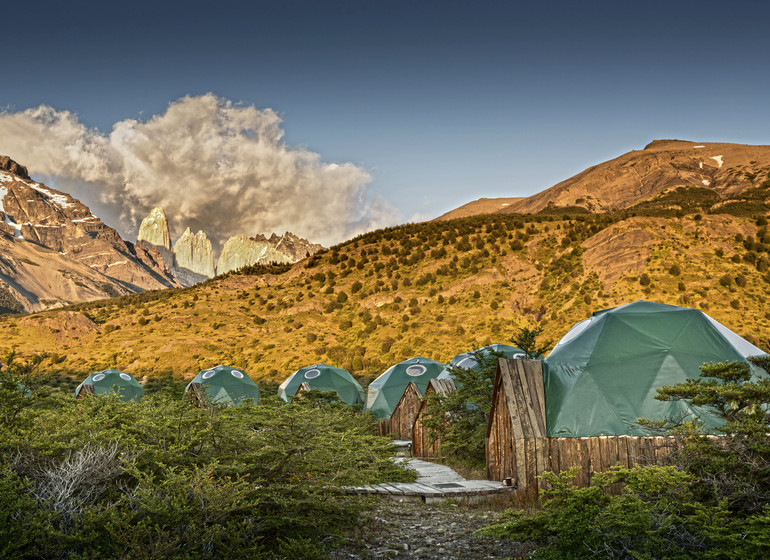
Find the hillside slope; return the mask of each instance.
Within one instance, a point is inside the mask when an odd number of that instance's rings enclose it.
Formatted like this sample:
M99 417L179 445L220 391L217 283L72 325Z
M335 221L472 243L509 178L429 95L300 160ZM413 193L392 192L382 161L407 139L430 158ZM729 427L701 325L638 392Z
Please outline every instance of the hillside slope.
M365 380L382 372L388 365L418 355L442 361L482 344L507 341L516 328L541 324L547 337L558 339L575 323L597 310L643 299L700 308L761 347L769 345L770 237L765 219L724 214L674 216L615 213L595 215L534 216L496 215L410 225L373 232L320 253L292 267L252 269L252 274L228 275L191 288L143 293L20 317L0 317L0 354L14 348L23 353L51 353L49 367L77 376L108 367L119 367L139 377L170 374L189 378L203 368L222 363L245 368L257 379L281 380L300 367L321 361L344 367Z
M0 311L33 311L65 305L77 301L98 299L150 289L180 286L157 252L125 242L114 229L107 226L77 199L32 180L24 167L5 156L0 158Z
M657 140L649 144L642 150L635 150L594 166L528 198L514 199L503 207L495 208L479 202L486 200L506 202L510 199L484 199L466 204L438 218L442 219L487 213L537 213L552 207L578 207L594 213L623 210L654 199L681 187L709 190L714 199L711 204L719 204L731 199L741 199L744 193L770 179L770 146L756 146L724 143L694 142L675 140Z

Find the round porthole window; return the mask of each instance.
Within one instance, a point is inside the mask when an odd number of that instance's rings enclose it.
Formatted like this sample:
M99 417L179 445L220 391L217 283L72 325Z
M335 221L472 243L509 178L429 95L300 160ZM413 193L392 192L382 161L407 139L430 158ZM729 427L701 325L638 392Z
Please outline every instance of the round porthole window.
M97 382L102 380L105 378L105 374L101 373L94 375L94 378L93 376L92 381Z
M319 377L321 373L318 369L310 369L304 373L304 378L309 379L313 379Z
M129 381L131 380L131 376L125 373L120 373L119 376L124 380Z
M232 370L231 373L232 376L236 378L240 379L244 377L244 374L241 372L237 370Z
M212 369L208 369L210 370L206 370L202 375L202 379L208 379L215 375L216 373L216 371Z
M416 364L410 366L406 368L407 375L415 377L421 376L423 374L428 370L424 365Z
M459 361L456 365L458 367L462 368L469 369L477 365L477 363L475 359L470 357L465 357Z

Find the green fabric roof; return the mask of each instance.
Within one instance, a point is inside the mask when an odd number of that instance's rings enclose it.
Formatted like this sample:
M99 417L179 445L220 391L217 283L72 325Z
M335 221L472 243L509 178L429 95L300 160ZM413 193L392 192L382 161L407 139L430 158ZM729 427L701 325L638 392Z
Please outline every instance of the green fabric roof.
M414 382L422 395L427 388L430 379L437 377L444 369L445 365L439 362L422 357L415 357L394 365L389 368L369 385L367 393L366 409L370 411L375 418L385 419L390 417L409 383Z
M137 401L141 399L144 394L144 388L134 377L127 373L113 369L108 369L91 374L76 388L75 393L76 399L81 389L85 385L93 386L94 393L98 395L105 395L110 393L114 390L122 401Z
M650 435L635 424L639 418L657 419L674 418L695 414L701 415L707 429L712 430L720 424L719 418L710 410L692 407L682 401L667 402L654 400L657 387L684 382L687 377L697 378L700 373L699 366L709 361L745 360L746 356L764 354L760 350L699 310L643 301L598 312L588 319L574 326L557 344L546 359L544 374L547 431L549 437L575 437L609 435ZM757 375L760 371L752 366Z
M259 388L243 370L223 365L201 371L186 387L185 392L189 390L191 383L198 383L203 386L209 403L217 404L234 405L241 404L245 401L250 401L255 405L259 404L260 396Z
M495 351L501 354L506 358L522 358L527 356L522 349L508 345L502 344L493 344L475 350L457 355L449 363L450 366L454 366L466 369L476 369L478 364L473 355L474 352L481 352L485 357ZM445 367L443 371L436 377L439 379L450 379L457 383L448 368Z
M302 383L307 383L311 389L322 391L335 391L341 400L350 405L364 403L364 395L362 387L351 375L347 370L324 364L317 364L299 369L280 385L278 391L279 396L289 403Z

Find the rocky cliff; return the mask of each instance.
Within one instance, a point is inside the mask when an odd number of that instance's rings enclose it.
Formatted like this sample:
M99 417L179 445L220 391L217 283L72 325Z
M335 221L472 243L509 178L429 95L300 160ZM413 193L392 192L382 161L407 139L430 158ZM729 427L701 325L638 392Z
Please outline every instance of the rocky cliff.
M293 262L297 262L323 249L322 245L313 243L303 238L298 237L290 232L286 232L283 236L279 236L273 233L267 241L275 250L288 256ZM258 240L260 237L264 240L264 236L258 236L254 238Z
M217 274L221 274L247 266L256 264L277 263L294 263L321 250L321 245L312 243L287 231L282 237L272 233L270 239L261 234L250 238L244 235L233 236L226 242L217 264Z
M0 158L0 284L0 309L19 311L32 311L61 306L78 301L90 300L150 289L180 286L157 250L138 247L123 240L115 230L106 225L77 199L32 180L23 166L5 156Z
M138 245L154 250L161 254L182 285L189 286L206 280L217 274L222 274L255 264L278 263L294 263L323 249L321 245L313 243L288 232L283 235L272 234L269 238L259 234L253 237L238 235L231 237L225 244L217 262L215 271L212 245L205 233L201 231L194 235L188 227L172 247L170 239L168 220L162 208L156 206L141 223L137 240Z
M164 210L159 207L154 207L150 213L141 223L137 239L137 244L141 244L150 248L155 248L172 268L174 264L174 259L168 223Z
M173 249L174 257L174 273L183 285L188 286L207 280L215 275L215 268L212 245L203 231L198 231L194 236L188 226L174 245Z
M292 258L285 254L276 250L267 240L262 241L242 235L230 237L225 244L217 262L217 274L223 274L247 266L255 264L278 263L290 263L295 262Z

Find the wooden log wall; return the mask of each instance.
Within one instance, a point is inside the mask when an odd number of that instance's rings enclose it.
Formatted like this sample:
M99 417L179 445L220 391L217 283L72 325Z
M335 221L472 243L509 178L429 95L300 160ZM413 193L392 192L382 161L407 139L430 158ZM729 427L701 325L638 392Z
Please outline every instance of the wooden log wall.
M492 404L486 438L487 474L490 480L504 480L511 477L518 486L520 492L535 494L544 483L536 478L549 467L546 431L542 364L541 360L499 360L493 393Z
M185 395L185 399L189 401L194 403L197 407L204 407L209 405L207 396L205 392L205 389L202 384L198 383L191 383Z
M585 487L589 485L594 472L605 472L615 465L629 468L664 464L667 455L679 445L677 438L657 436L624 436L620 435L572 438L549 438L550 470L556 472L565 471L574 466L581 467L575 480L576 486Z
M77 397L76 398L78 399L83 398L89 395L94 395L95 391L93 385L83 385L78 393Z
M415 383L410 382L406 388L399 401L394 409L390 419L390 433L394 439L405 440L411 440L413 436L413 426L422 401L422 396Z
M377 435L384 436L390 436L391 432L391 422L390 418L386 419L379 419L375 420L376 427L376 431Z
M430 393L435 393L439 395L444 395L456 389L453 381L448 379L431 379L427 388L423 399L414 421L412 432L412 452L415 457L435 457L440 455L440 439L431 442L431 435L424 425L424 420L430 417L427 410L427 399Z
M589 486L593 472L605 472L615 465L627 467L662 464L665 458L678 444L676 439L668 437L608 436L568 438L546 438L544 397L541 362L532 360L500 360L493 393L493 399L486 439L487 473L489 480L504 480L509 477L522 493L534 496L545 487L545 482L538 478L545 471L564 472L575 466L581 467L574 484L580 487Z

